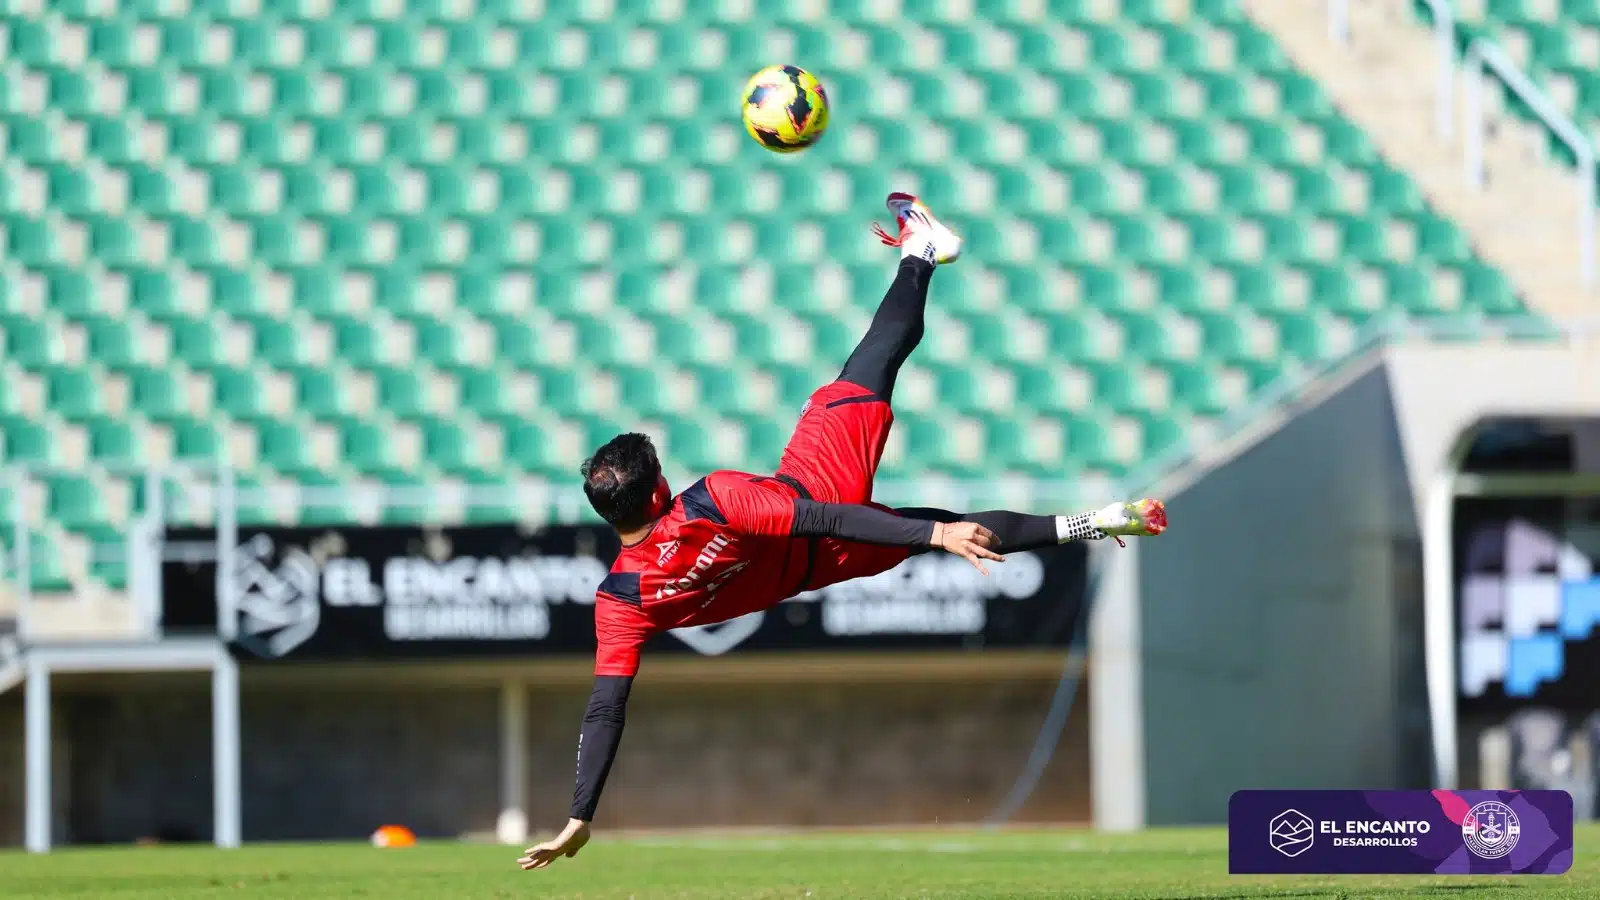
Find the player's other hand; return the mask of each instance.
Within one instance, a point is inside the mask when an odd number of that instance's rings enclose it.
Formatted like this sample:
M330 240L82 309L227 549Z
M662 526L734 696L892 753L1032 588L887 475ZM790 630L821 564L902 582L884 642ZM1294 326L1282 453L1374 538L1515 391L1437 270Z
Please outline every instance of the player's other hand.
M526 849L524 856L517 860L523 871L545 867L561 856L572 857L589 841L591 833L589 823L578 819L570 819L561 833L551 840Z
M994 533L982 525L972 522L956 522L952 523L935 523L931 545L966 559L984 575L989 573L981 560L1003 561L1004 557L992 549L1000 544Z

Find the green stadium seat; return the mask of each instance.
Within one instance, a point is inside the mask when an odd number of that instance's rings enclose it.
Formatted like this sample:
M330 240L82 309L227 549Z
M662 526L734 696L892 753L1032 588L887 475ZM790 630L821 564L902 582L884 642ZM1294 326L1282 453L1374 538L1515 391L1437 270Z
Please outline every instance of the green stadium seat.
M395 471L395 457L389 432L377 422L369 420L345 419L338 424L341 458L357 471L372 474L388 474Z
M219 366L208 371L214 388L213 403L216 409L236 418L249 418L267 414L265 379L258 370Z
M209 420L183 417L168 419L167 424L172 436L174 459L182 461L216 461L222 457L224 450L224 441L215 424Z
M53 411L71 420L78 420L101 412L103 408L102 384L95 371L86 367L55 365L43 370L46 387L46 402Z
M0 435L4 442L4 458L8 463L17 464L48 465L55 462L55 437L50 427L27 416L6 414L0 416Z
M187 405L178 371L170 368L140 365L131 366L124 370L129 392L129 404L131 408L153 419L167 419L184 415Z

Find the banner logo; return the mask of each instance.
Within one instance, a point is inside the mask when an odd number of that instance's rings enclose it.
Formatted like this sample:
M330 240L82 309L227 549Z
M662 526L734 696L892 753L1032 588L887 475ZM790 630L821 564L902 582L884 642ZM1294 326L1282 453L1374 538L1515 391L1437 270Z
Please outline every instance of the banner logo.
M1519 842L1521 830L1519 818L1507 804L1496 801L1485 801L1473 806L1462 822L1462 833L1467 847L1473 854L1485 859L1498 859L1512 852Z
M1295 809L1289 809L1280 814L1271 821L1269 841L1272 848L1287 857L1295 857L1310 849L1314 842L1315 824L1309 817Z
M281 657L303 644L314 635L320 622L319 573L315 561L301 549L290 549L274 567L275 544L269 535L258 534L236 547L233 573L237 602L237 640L254 654L269 658Z

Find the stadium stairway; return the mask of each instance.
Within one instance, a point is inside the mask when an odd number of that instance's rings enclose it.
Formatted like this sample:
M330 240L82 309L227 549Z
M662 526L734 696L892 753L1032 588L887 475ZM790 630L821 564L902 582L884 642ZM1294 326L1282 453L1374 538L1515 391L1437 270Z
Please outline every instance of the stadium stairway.
M1467 232L1474 249L1511 279L1529 306L1557 318L1593 317L1600 309L1600 298L1581 287L1577 265L1579 199L1570 169L1549 158L1544 127L1507 114L1502 94L1490 86L1483 99L1491 121L1485 148L1486 185L1480 190L1467 184L1464 153L1466 128L1462 78L1455 81L1455 129L1447 140L1435 126L1438 56L1431 28L1416 17L1409 0L1350 0L1350 43L1341 45L1330 37L1326 0L1244 0L1243 9L1261 28L1274 36L1289 59L1319 80L1338 108L1370 135L1384 157L1407 172L1437 209L1455 219Z

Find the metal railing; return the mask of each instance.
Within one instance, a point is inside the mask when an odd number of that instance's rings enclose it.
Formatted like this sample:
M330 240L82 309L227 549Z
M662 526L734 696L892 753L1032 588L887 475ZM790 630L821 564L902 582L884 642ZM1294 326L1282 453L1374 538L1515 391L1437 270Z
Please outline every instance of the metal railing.
M1328 0L1328 24L1329 38L1338 43L1345 44L1349 43L1350 33L1349 0Z
M1493 40L1478 37L1469 45L1464 60L1457 60L1457 20L1451 0L1423 0L1431 12L1437 59L1437 81L1435 91L1435 131L1446 140L1453 140L1455 117L1455 76L1459 68L1466 74L1466 127L1465 168L1468 182L1479 189L1486 184L1485 148L1488 119L1483 97L1483 78L1489 71L1533 110L1549 131L1569 147L1574 154L1581 206L1579 213L1579 268L1582 287L1593 290L1600 279L1600 249L1595 245L1600 222L1596 181L1596 154L1591 140ZM1344 45L1350 43L1349 0L1328 0L1327 13L1329 38Z
M1435 127L1441 137L1448 140L1453 138L1454 110L1454 75L1457 65L1455 16L1450 0L1425 0L1432 14L1438 67L1435 103Z
M1596 241L1597 210L1595 156L1593 145L1570 117L1560 111L1554 102L1518 68L1506 53L1494 42L1480 38L1469 46L1463 65L1466 76L1467 133L1466 172L1469 182L1475 187L1482 188L1486 182L1485 147L1488 122L1484 99L1484 74L1492 69L1501 82L1527 104L1552 132L1571 149L1575 157L1580 200L1579 221L1580 281L1585 288L1594 288L1597 274Z

